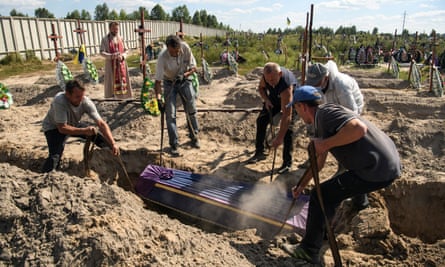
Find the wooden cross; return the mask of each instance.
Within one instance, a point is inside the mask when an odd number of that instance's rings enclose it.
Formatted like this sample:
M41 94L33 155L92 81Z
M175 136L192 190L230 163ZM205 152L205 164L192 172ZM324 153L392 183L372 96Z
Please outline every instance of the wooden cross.
M145 60L146 62L145 48L145 44L144 33L148 32L152 32L151 31L150 29L145 29L144 26L144 8L142 8L141 11L141 23L139 26L139 28L134 30L136 32L137 32L141 39L141 62L142 66L143 78L145 81L146 71L146 67Z
M183 31L183 20L181 17L180 24L180 28L178 32L176 32L176 36L177 36L182 39L184 38L185 34Z
M55 28L54 23L51 24L52 30L52 34L47 37L53 41L55 50L56 56L54 60L57 61L59 60L60 53L58 51L57 43L57 39L61 39L62 37L63 36L58 36L55 32Z
M84 33L87 31L83 29L82 30L80 21L78 18L77 22L78 26L76 30L72 31L78 33L80 37L81 44L84 44L83 37L83 33Z
M432 92L433 88L433 74L435 63L436 46L438 46L438 43L436 43L436 33L433 29L432 35L431 46L431 54L430 67L429 88L429 92Z

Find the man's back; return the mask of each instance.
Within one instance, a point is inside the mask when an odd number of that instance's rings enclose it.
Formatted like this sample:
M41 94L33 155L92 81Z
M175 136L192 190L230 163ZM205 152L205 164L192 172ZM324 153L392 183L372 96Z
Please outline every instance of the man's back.
M364 106L364 99L357 82L354 78L346 74L339 71L334 61L329 61L325 64L329 71L329 86L328 91L324 92L325 98L327 103L336 103L341 105L352 110L359 115L362 111Z

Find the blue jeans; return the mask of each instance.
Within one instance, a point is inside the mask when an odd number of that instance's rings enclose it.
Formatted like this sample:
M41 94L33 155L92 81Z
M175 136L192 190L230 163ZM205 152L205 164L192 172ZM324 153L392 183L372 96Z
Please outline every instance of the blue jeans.
M344 199L371 192L388 186L395 180L380 182L371 182L363 180L356 175L353 171L347 171L344 173L334 177L320 184L320 186L326 214L330 222L335 214L336 209ZM302 241L301 246L308 252L313 255L318 255L320 249L326 232L326 225L315 188L311 192L306 229L306 233Z
M46 159L42 168L42 172L49 172L59 167L60 162L64 149L66 140L69 136L60 133L57 129L47 131L44 133L46 138L49 152L48 158ZM101 134L97 134L97 136L93 138L95 144L99 147L103 147L107 146L107 142L102 136ZM86 136L74 136L82 138L86 140Z
M165 108L166 121L169 139L170 146L178 146L178 135L176 121L176 104L177 96L179 95L181 99L183 105L188 117L189 123L187 123L190 138L193 139L197 137L199 131L199 127L196 114L197 114L196 104L195 103L196 95L192 85L191 81L184 79L186 80L174 82L166 80L163 81L164 88Z

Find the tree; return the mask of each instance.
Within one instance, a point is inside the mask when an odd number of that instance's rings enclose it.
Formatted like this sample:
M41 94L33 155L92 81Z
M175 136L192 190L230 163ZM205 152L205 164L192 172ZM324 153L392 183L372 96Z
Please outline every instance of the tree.
M200 13L197 11L195 11L195 12L192 19L192 24L197 25L203 25L201 20Z
M65 19L80 19L81 17L80 13L77 9L73 11L70 13L69 11L65 17Z
M19 13L16 9L12 9L10 12L10 16L25 17L26 17L28 16L24 14L20 12Z
M190 23L191 21L191 17L186 5L182 5L177 7L172 10L172 20L175 21L181 21L181 17L183 21L185 23Z
M206 28L208 24L207 21L207 15L208 17L206 10L201 10L199 11L200 17L200 19L202 23L201 25L206 26Z
M168 17L167 14L162 7L158 4L156 4L153 8L150 13L150 19L155 20L167 20Z
M138 20L139 16L140 18L140 13L137 11L133 11L132 13L127 15L127 20Z
M215 15L208 15L207 20L207 24L206 26L210 28L216 28L218 27L218 23L217 19Z
M372 31L372 35L378 35L378 28L376 27L374 27Z
M81 19L84 20L91 20L91 16L89 12L84 9L82 9L81 14Z
M109 9L106 3L101 4L103 5L97 5L95 9L95 14L94 16L95 20L100 21L106 20L108 19Z
M37 8L34 13L36 18L55 18L54 14L50 13L46 8Z
M108 19L113 20L117 20L119 19L119 15L116 10L113 9L109 14L108 17Z
M141 6L140 6L138 10L138 19L141 19L141 15L140 17L141 11L143 11L144 15L144 19L149 19L150 17L148 10Z
M119 20L127 20L128 18L126 11L123 9L121 9L119 15Z

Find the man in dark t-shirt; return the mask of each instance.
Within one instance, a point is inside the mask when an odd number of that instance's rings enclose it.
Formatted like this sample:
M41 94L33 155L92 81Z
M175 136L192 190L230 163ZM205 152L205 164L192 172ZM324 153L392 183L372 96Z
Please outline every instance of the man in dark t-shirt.
M342 201L348 198L367 193L389 186L395 179L401 175L401 165L399 155L394 143L386 134L371 123L350 110L336 104L321 104L321 94L317 89L311 86L303 86L295 90L292 101L288 106L293 105L299 116L307 124L314 125L315 137L311 140L314 142L318 163L318 170L322 169L325 163L328 152L332 154L340 164L346 167L347 171L320 184L326 215L330 221L334 215L336 209ZM315 189L311 194L305 235L301 243L293 249L284 248L295 257L314 263L320 263L319 253L326 230L322 211ZM313 177L311 171L301 178L300 184L292 189L294 198L298 196Z
M280 126L278 134L272 142L272 147L276 149L280 145L284 142L283 149L283 165L277 171L281 174L289 171L292 163L292 157L293 145L292 138L293 134L292 127L292 107L285 106L291 101L293 90L297 84L297 80L293 73L284 67L280 67L277 63L271 62L267 62L263 69L263 75L259 81L258 91L263 101L263 108L256 121L257 125L256 134L255 153L248 161L249 165L265 159L266 157L264 153L265 146L264 144L266 136L267 127L269 123L274 123L271 120L275 115L281 112Z

